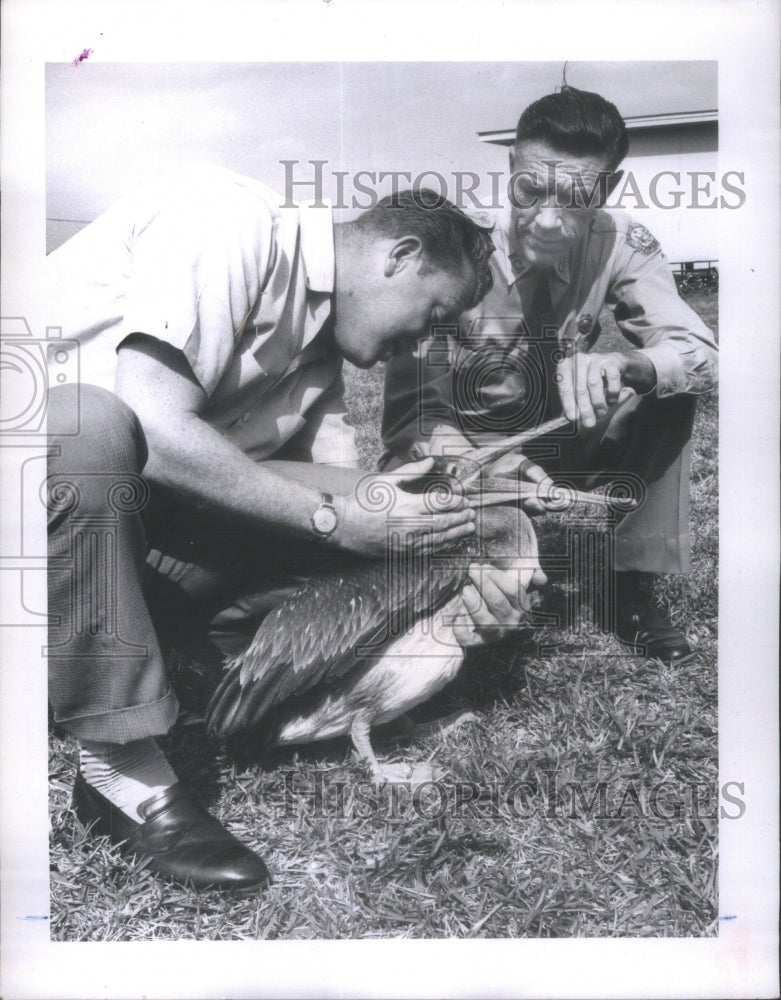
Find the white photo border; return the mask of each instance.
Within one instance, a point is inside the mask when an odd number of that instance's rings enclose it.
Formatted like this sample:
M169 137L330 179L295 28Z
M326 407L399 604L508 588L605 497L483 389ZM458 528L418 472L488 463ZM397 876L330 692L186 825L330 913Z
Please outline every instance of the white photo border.
M720 778L744 783L747 811L739 822L721 822L720 913L734 915L714 940L396 941L51 944L45 916L49 907L46 780L46 692L42 630L5 629L2 638L2 996L7 998L343 996L380 997L764 997L778 991L778 651L779 203L779 6L772 1L628 0L624 3L469 0L262 0L216 3L5 0L2 13L3 175L3 316L25 316L34 331L46 325L39 299L44 242L45 188L43 112L45 62L68 62L89 46L95 60L120 61L448 60L481 61L712 59L719 61L720 168L746 171L744 208L720 214L720 307L722 376L720 395ZM46 587L41 578L29 581L29 603L40 608ZM16 528L8 503L1 524L6 539Z

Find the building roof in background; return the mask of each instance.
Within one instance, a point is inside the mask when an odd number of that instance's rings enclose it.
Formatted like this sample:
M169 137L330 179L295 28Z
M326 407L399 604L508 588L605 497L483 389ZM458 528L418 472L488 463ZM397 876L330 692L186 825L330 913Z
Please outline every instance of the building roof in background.
M716 123L718 119L718 112L715 108L710 110L677 112L631 116L625 117L624 121L629 132L659 128L667 128ZM505 146L509 146L513 144L515 136L515 126L514 128L477 132L480 141Z
M46 255L50 253L80 231L89 223L84 221L57 219L46 219Z

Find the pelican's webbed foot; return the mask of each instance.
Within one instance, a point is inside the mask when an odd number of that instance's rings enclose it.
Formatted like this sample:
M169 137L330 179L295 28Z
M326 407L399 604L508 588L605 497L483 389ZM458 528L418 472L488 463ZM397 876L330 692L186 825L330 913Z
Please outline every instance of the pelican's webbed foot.
M351 738L360 759L369 766L375 784L389 783L416 786L425 782L441 780L446 776L447 772L428 763L380 763L375 754L370 741L370 724L364 716L355 716L351 726ZM401 731L390 735L388 739L392 740L443 735L456 729L466 722L474 721L477 717L473 712L464 711L427 723L415 724L405 718Z
M373 783L378 785L387 784L402 784L414 787L429 782L441 781L446 776L446 772L442 769L426 763L383 763L375 762L371 767Z

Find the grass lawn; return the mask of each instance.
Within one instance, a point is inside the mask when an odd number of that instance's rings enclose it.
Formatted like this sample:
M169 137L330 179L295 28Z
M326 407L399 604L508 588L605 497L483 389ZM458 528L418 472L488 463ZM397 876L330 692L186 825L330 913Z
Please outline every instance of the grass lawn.
M676 669L628 654L613 637L595 630L576 583L551 570L538 625L496 649L472 656L451 686L419 712L422 718L469 707L479 718L451 734L385 748L391 759L434 760L449 776L438 786L373 789L344 741L279 754L260 762L230 752L197 724L177 726L164 745L179 771L231 830L265 857L275 881L268 892L235 897L162 884L139 864L129 864L103 839L87 838L68 806L77 757L75 740L58 731L50 736L51 870L51 936L58 941L411 937L709 936L717 934L717 398L702 399L695 427L691 493L693 573L657 583L657 600L697 646L698 656ZM383 373L348 371L349 401L367 468L378 453ZM190 664L178 663L173 672L184 705L198 711L203 704L202 677ZM549 515L537 522L544 555L557 552L565 539L567 517ZM688 300L714 330L717 325L717 297L701 291Z

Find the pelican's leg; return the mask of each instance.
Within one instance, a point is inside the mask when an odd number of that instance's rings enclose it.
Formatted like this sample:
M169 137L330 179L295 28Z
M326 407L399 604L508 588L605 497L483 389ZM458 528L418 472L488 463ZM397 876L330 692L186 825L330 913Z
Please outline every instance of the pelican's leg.
M360 759L368 764L374 773L380 766L371 744L370 735L370 725L368 720L365 716L359 715L355 715L351 724L350 733L351 739Z
M358 715L352 721L350 733L352 741L360 758L369 764L374 782L380 784L385 783L417 785L427 781L433 781L442 775L430 765L424 764L409 765L405 764L382 764L378 761L371 745L369 720L364 716Z

